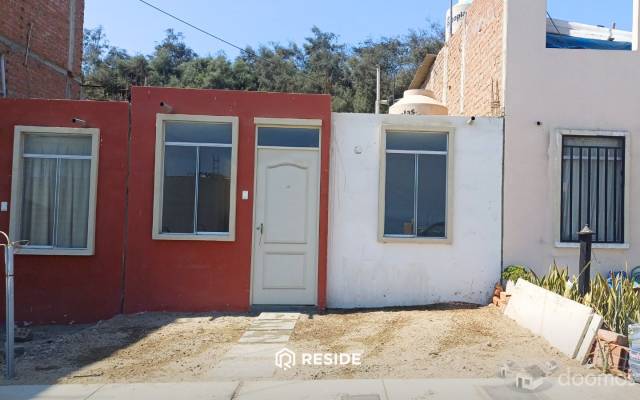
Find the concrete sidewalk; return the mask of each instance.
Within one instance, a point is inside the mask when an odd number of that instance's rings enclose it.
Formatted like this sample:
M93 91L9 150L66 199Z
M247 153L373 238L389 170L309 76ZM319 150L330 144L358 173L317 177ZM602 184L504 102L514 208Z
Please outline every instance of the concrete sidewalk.
M120 399L161 400L185 399L214 400L294 399L323 400L327 399L346 400L449 399L489 400L548 399L568 399L593 400L609 399L622 400L640 399L640 385L610 381L598 385L592 382L569 385L556 380L549 380L535 392L520 392L508 381L501 379L435 379L431 380L328 380L306 381L243 381L184 383L153 383L131 384L27 386L0 386L0 400L51 399L95 400Z

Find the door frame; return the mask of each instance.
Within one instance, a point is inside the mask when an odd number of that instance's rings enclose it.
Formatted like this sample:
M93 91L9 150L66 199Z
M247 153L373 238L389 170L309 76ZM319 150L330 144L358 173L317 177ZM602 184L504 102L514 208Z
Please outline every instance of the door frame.
M316 200L316 247L313 276L315 284L313 288L314 306L318 307L319 303L318 295L319 275L320 241L320 227L322 175L322 169L323 121L319 119L266 118L260 117L254 117L254 157L253 180L253 193L251 194L253 203L251 226L252 235L251 246L250 278L249 297L249 303L250 307L254 306L253 300L255 257L256 227L257 190L258 170L258 156L260 148L288 151L286 150L299 151L314 151L318 152L318 161L317 176L318 194ZM317 148L299 147L269 146L258 146L258 130L265 127L296 128L311 128L319 130L319 140Z

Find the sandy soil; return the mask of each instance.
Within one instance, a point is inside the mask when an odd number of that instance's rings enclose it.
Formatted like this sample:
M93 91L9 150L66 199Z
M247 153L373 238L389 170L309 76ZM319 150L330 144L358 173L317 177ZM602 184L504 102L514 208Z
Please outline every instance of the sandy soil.
M297 352L362 353L362 364L358 366L300 366L285 372L279 371L277 377L284 379L384 378L474 378L495 377L501 364L511 360L521 367L553 361L559 364L555 374L566 372L568 367L575 371L588 371L575 361L569 359L553 348L543 339L535 336L506 317L494 306L476 308L460 305L452 309L451 305L418 310L352 312L304 317L298 322L288 347Z
M120 316L88 326L45 326L33 328L34 341L24 343L25 354L17 360L17 379L10 381L14 384L77 383L180 381L198 380L200 376L210 370L239 338L250 322L250 317L240 315L204 314L143 313L129 316ZM0 384L8 383L0 378ZM4 370L4 360L0 364Z
M302 315L286 348L300 352L321 353L362 352L362 366L298 366L288 371L278 370L274 379L403 378L471 378L494 377L501 363L512 360L521 366L556 361L559 374L570 368L575 372L586 370L551 347L546 341L531 334L504 316L493 306L477 308L450 305L414 310L395 310L347 311ZM121 316L89 326L55 326L33 327L34 340L24 344L25 353L17 362L18 378L10 383L19 384L136 382L170 382L208 380L206 376L248 327L253 317L245 315L144 313L130 316Z

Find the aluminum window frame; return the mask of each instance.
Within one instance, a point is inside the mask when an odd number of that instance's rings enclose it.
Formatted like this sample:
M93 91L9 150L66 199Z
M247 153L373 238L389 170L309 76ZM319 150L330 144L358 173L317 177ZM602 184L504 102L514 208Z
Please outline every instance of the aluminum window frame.
M10 220L10 237L14 240L18 240L21 230L23 174L24 158L41 158L56 159L58 164L60 159L87 159L91 160L90 166L89 201L87 228L87 246L83 248L70 248L50 246L34 246L24 245L16 248L16 254L31 255L85 256L91 256L95 254L95 237L98 173L100 137L100 130L96 128L77 128L30 126L14 126L14 135ZM91 156L65 155L24 154L24 143L25 137L30 134L50 136L91 136Z
M152 227L152 240L204 241L220 241L231 242L235 240L237 175L238 143L238 134L239 118L235 116L221 116L174 114L156 114L156 139L154 185L153 222ZM197 223L198 179L196 179L196 189L194 195L194 233L162 233L163 194L164 178L165 150L166 146L187 147L196 147L196 157L198 157L200 147L225 148L231 148L231 172L229 208L229 232L204 232L197 231ZM231 124L232 131L231 144L215 143L175 142L165 142L165 122ZM196 158L197 168L199 168L199 162Z
M455 128L448 126L423 126L382 124L380 131L380 166L378 196L378 241L382 243L413 243L436 244L453 244L453 195L454 173L454 148ZM416 154L415 162L419 164L419 154L439 154L446 153L447 161L445 216L445 236L440 238L436 237L419 237L415 235L385 235L386 173L386 156L388 154ZM389 132L410 132L432 134L447 134L447 151L399 150L387 150L386 137ZM414 197L414 215L417 215L418 200ZM414 189L414 196L418 194L417 180ZM414 179L418 180L418 171ZM415 224L414 229L417 229L417 224Z

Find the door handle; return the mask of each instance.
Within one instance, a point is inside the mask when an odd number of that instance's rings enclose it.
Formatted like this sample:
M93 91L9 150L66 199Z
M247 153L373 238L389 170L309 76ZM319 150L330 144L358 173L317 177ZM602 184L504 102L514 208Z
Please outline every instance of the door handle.
M259 243L262 243L262 238L264 229L264 225L263 223L259 223L261 224L255 229L260 232L260 234Z

